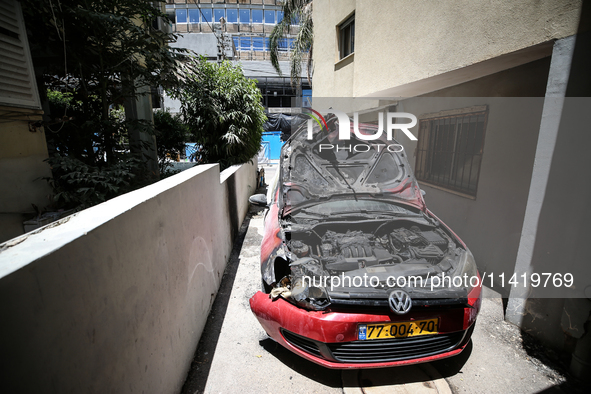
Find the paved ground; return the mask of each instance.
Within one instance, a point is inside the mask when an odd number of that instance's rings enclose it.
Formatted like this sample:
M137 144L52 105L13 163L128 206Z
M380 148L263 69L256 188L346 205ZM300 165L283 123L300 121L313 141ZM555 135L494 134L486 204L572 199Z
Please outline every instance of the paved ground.
M546 393L585 392L566 380L531 342L524 347L520 330L504 321L502 300L492 290L487 289L472 341L463 353L457 357L423 365L408 367L344 372L322 368L291 353L269 339L250 310L248 300L260 287L259 249L263 228L263 213L251 211L244 224L203 335L193 364L182 393L279 393L403 393L407 392L440 393Z

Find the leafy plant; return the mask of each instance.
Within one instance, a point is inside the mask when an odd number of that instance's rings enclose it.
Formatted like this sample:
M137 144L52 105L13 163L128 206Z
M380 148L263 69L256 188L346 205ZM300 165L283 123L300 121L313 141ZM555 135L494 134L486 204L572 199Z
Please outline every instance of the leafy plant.
M156 135L158 143L157 148L159 163L159 167L161 175L171 173L169 167L171 166L170 161L181 155L185 150L185 143L189 141L189 133L188 128L183 122L181 118L178 114L173 115L167 110L158 110L154 112L154 122Z
M142 165L141 159L133 158L100 168L88 165L75 158L56 154L48 160L52 168L54 176L46 179L54 189L54 200L57 205L64 208L86 208L103 202L109 199L132 190L137 167Z
M172 94L181 101L181 112L195 143L199 146L196 159L201 163L219 163L222 170L232 165L248 162L258 153L262 141L263 124L266 120L261 100L261 92L256 86L256 81L245 77L241 68L226 61L219 64L207 62L203 57L199 59L192 59L187 66L187 76L185 82Z
M21 0L27 27L33 62L38 73L43 74L37 80L41 86L40 91L49 100L50 115L46 120L46 134L53 172L57 204L80 204L87 206L158 178L157 172L150 170L147 152L156 150L153 137L154 129L152 122L124 116L122 107L150 92L149 86L173 86L180 81L179 66L185 51L168 47L167 43L176 37L153 28L153 23L159 18L167 18L160 6L163 1L131 0ZM73 195L78 192L82 194L78 197Z

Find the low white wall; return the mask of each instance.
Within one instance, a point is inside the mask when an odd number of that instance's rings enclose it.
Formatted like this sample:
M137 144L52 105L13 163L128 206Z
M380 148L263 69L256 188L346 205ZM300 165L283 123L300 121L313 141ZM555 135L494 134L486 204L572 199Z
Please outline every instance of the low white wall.
M248 196L256 190L256 162L230 168L220 175L218 164L198 166L139 190L126 194L0 245L0 392L108 393L113 392L175 393L181 389L230 254L236 225L241 223L248 207Z

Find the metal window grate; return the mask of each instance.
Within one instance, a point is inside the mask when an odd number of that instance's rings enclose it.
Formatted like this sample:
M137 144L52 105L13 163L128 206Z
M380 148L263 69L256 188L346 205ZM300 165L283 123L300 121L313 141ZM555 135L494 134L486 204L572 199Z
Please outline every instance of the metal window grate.
M467 194L471 196L476 196L483 151L485 132L487 120L487 110L471 113L422 119L419 124L419 138L417 146L416 171L416 176L418 180L451 190Z

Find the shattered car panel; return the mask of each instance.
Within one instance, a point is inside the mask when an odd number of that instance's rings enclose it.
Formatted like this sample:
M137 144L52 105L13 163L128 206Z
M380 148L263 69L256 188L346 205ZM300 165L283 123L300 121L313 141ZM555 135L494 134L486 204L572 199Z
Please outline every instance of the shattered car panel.
M480 304L480 285L472 286L465 281L459 286L440 286L443 278L479 277L473 256L461 240L426 208L421 192L401 146L382 137L371 142L356 140L339 141L333 118L326 129L315 128L310 140L305 126L295 132L282 149L279 177L265 222L265 230L261 251L261 267L264 292L257 293L251 300L251 308L269 335L287 348L319 364L334 368L399 365L451 356L460 352L468 341ZM361 349L358 356L337 357L341 350L332 350L334 343L348 342L352 347L367 340L388 341L387 349L403 340L407 347L425 340L434 345L430 347L417 346L414 352L385 351L382 356L364 356ZM412 330L420 326L422 331L416 337L393 334L375 338L364 338L366 329ZM363 125L360 129L363 134L375 134L375 125ZM373 321L385 322L376 326L368 323ZM428 324L432 329L423 333ZM305 319L305 324L295 319Z

